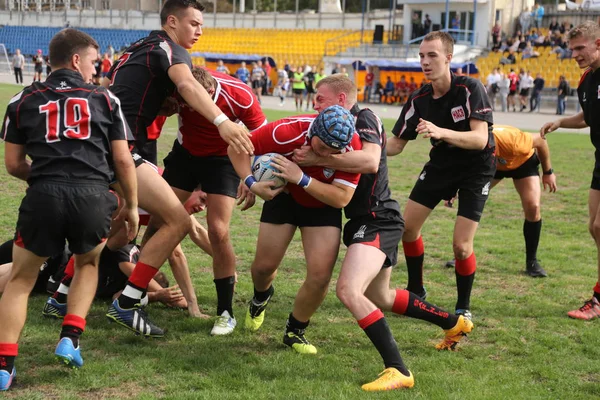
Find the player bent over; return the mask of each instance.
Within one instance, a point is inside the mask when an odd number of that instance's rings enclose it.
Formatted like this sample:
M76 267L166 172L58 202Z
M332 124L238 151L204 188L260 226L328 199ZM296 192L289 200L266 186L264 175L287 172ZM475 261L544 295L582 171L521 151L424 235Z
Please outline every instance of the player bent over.
M111 214L117 207L117 196L108 190L113 174L107 160L111 156L118 179L125 194L127 205L118 216L129 221L129 238L134 238L138 223L135 168L128 150L128 129L118 101L109 91L90 84L95 71L94 62L98 56L98 44L88 35L74 29L65 29L56 34L49 45L51 63L56 68L44 83L37 82L12 98L8 105L2 131L6 142L5 161L8 173L29 183L27 193L20 206L13 249L13 265L10 279L0 301L0 390L8 390L16 374L14 362L18 352L18 339L25 322L29 294L36 280L40 267L48 257L62 251L67 240L75 258L75 269L72 288L58 344L55 351L56 356L72 367L81 367L83 362L80 352L79 339L86 326L86 316L95 293L98 276L98 261L110 226ZM31 157L31 164L25 159Z
M590 320L600 318L600 116L598 112L599 100L598 96L600 85L600 74L598 70L600 66L600 27L595 22L587 21L568 32L568 45L572 52L572 56L577 62L579 67L586 70L581 77L577 91L580 104L583 110L574 116L566 117L544 125L540 130L541 137L560 128L582 129L589 126L591 141L595 148L595 161L588 201L589 216L588 229L594 240L598 249L597 268L598 274L597 281L593 289L593 296L578 309L568 312L568 316L575 319Z
M208 233L212 248L214 281L217 294L217 319L211 331L212 335L226 335L234 331L236 324L232 305L234 290L236 267L236 259L229 232L230 222L240 187L245 189L227 156L227 144L221 137L217 128L204 117L185 104L179 106L179 131L171 151L164 161L165 169L163 176L181 201L185 202L196 187L201 186L203 191L207 193L207 217ZM240 121L251 131L266 124L266 118L255 95L246 84L228 75L195 67L191 72L197 81L203 86L219 108L232 121ZM248 201L254 202L254 194L245 197L247 202L242 210L252 206ZM239 204L244 200L240 197Z
M455 316L428 303L408 291L390 289L391 268L397 261L398 245L404 230L404 224L398 203L392 199L388 183L388 172L386 152L386 135L380 119L369 109L360 109L356 103L356 86L347 76L337 74L324 78L318 82L314 108L319 112L335 104L350 110L356 119L355 128L362 142L362 150L324 157L319 157L307 147L295 151L294 159L304 166L317 165L335 169L362 173L354 196L344 211L349 220L344 227L343 240L348 248L342 266L336 289L338 297L351 312L382 356L386 369L379 379L362 386L365 391L376 391L412 387L415 383L413 377L404 364L393 336L381 309L432 322L445 329L446 337L436 348L441 349L453 349L464 334L470 332L473 326L472 322L461 316Z
M526 251L526 266L525 273L532 277L546 277L547 273L541 266L537 259L537 251L541 234L542 224L540 209L541 194L539 172L539 167L541 163L543 172L542 179L544 189L548 188L550 193L557 192L556 179L551 164L549 147L546 140L542 139L539 133L530 134L512 126L494 125L493 131L496 145L496 159L497 169L491 187L495 187L503 178L512 178L515 187L520 197L525 217L523 229ZM455 260L446 263L446 267L455 267Z
M214 103L206 91L193 77L191 71L192 62L188 51L199 38L202 32L204 6L195 0L166 0L160 13L162 30L153 31L146 37L139 40L129 47L111 69L103 84L110 87L121 101L124 114L135 137L135 146L132 151L137 166L136 173L138 178L140 206L151 214L158 222L159 229L144 245L136 267L120 297L112 303L107 312L107 318L141 335L161 338L165 331L157 326L146 316L140 314L140 301L144 296L149 282L176 247L190 230L190 219L180 202L168 185L140 156L136 147L143 148L147 138L147 129L155 120L163 104L175 91L194 109L218 127L221 137L238 151L251 153L253 149L245 130L228 119Z
M252 192L267 200L263 207L255 257L251 269L254 286L254 295L250 303L245 322L245 328L254 331L258 330L264 321L265 310L274 292L272 283L289 244L297 228L301 231L307 271L306 279L297 294L292 311L288 316L283 342L301 354L314 354L318 351L306 338L304 334L310 319L325 298L339 249L341 228L341 208L347 205L353 194L360 175L356 173L347 173L319 167L308 167L302 169L285 157L277 156L271 164L282 172L278 174L289 182L284 193L270 188L271 182L256 182L252 176L248 156L236 154L229 147L229 155L239 176L245 178L245 182ZM359 150L361 145L359 138L354 133L352 114L337 106L328 109L318 116L302 116L286 118L269 124L253 132L251 139L258 155L273 152L292 155L293 150L309 143L315 153L322 155Z
M406 226L402 241L408 270L408 290L424 298L426 294L422 280L424 251L421 229L431 212L440 201L449 199L458 191L459 203L453 238L453 248L456 261L455 271L458 297L455 312L471 318L470 297L476 269L476 260L473 248L473 241L495 171L494 142L492 131L492 110L484 87L479 81L469 77L452 75L450 68L453 50L453 39L448 33L436 31L425 36L419 50L420 62L425 77L432 82L412 93L393 129L393 136L388 143L387 156L400 154L409 140L413 140L419 135L431 139L432 147L429 161L424 167L409 197L404 214Z

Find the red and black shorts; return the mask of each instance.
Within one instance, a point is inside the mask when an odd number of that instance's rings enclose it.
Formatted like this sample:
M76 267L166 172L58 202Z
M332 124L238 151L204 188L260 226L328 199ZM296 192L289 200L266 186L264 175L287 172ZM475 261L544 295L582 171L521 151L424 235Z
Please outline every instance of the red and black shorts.
M506 178L511 178L516 180L526 178L532 176L539 176L539 168L540 162L538 157L535 152L528 160L518 167L512 170L504 171L497 169L493 179L500 180Z
M468 166L464 165L451 168L441 168L427 163L421 172L414 187L409 195L410 199L430 209L434 209L441 200L451 200L458 192L458 215L476 222L480 222L485 203L488 197L492 179L496 170L495 158L491 153L486 159Z
M88 182L69 183L52 181L34 183L28 189L19 209L15 238L15 244L28 250L41 257L48 257L63 252L66 239L69 244L69 249L75 254L83 254L92 250L105 240L110 229L111 217L118 206L118 196L110 191L106 185L99 184L95 185Z
M163 173L163 177L170 186L189 192L193 192L199 185L205 193L224 195L229 197L236 198L240 179L227 156L212 156L202 157L191 155L176 139L169 155L163 161L165 169Z
M387 268L397 264L398 246L404 232L404 220L398 212L385 217L377 217L367 216L351 219L345 224L343 232L343 242L348 248L353 244L362 244L375 247L385 254L386 258L381 268Z
M332 226L341 229L342 223L341 210L328 206L320 208L311 208L302 206L295 201L289 193L281 193L271 200L264 203L261 215L260 222L273 224L277 225L288 224L298 227L317 227Z

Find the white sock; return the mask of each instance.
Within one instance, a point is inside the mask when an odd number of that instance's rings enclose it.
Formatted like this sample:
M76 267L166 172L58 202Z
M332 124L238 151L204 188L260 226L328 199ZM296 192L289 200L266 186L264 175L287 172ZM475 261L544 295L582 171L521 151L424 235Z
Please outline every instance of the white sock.
M125 289L123 290L122 295L128 297L132 299L141 299L142 297L143 292L141 290L134 288L129 285L126 285Z

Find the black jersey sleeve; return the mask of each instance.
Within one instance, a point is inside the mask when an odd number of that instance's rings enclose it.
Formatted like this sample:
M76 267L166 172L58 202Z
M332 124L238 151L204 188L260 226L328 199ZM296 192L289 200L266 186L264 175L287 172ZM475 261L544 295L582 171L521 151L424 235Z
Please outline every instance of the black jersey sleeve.
M361 140L367 142L377 144L382 147L383 143L382 138L384 134L384 129L378 117L369 109L364 109L359 112L356 121L356 131L359 135Z
M20 92L11 99L7 107L2 128L2 136L3 140L7 142L21 145L25 145L27 139L25 135L19 131L18 127L17 112L17 107L21 99L23 92Z
M187 64L191 69L192 65L191 58L188 52L182 47L173 43L172 43L165 40L160 42L159 49L156 50L160 56L158 57L159 61L161 70L166 72L172 66L178 64Z
M112 122L108 137L110 141L117 140L124 140L131 141L135 140L122 111L121 104L118 97L108 90L106 90L106 94L111 112Z
M392 130L392 133L400 139L413 140L417 138L417 133L416 128L419 122L420 114L417 108L416 109L414 98L417 91L410 95L408 101L404 106L401 113Z
M484 86L479 80L473 79L468 79L467 86L470 93L468 100L468 105L470 108L470 118L473 118L485 121L491 124L493 123L492 108Z
M123 262L137 263L139 256L140 251L137 245L129 244L113 252L114 260L117 265Z

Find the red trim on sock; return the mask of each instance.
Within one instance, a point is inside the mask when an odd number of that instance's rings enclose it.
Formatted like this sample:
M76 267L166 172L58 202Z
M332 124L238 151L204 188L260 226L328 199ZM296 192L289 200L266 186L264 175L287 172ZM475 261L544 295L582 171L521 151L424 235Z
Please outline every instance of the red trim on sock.
M412 257L416 257L420 256L424 254L424 247L423 243L422 236L418 236L420 237L416 240L412 242L407 242L403 241L402 243L405 256Z
M64 272L65 274L65 278L73 278L74 274L74 263L75 261L73 256L71 256L67 264Z
M19 355L18 354L18 344L16 343L0 343L0 355L2 356L6 356L10 357Z
M456 259L455 270L459 275L464 276L469 276L475 273L476 269L476 258L474 252L466 259L462 260Z
M158 269L154 267L144 263L138 262L129 278L129 282L138 287L144 289L148 287L150 281L151 281L158 271Z
M392 307L392 311L396 314L404 315L407 309L409 301L409 291L401 289L396 289L396 296Z
M384 317L383 312L379 309L377 309L362 319L357 321L359 325L363 330Z
M25 245L21 236L20 231L19 233L17 230L15 239L14 241L14 245L17 245L18 247L25 248Z
M72 326L81 329L82 331L85 330L86 323L85 319L79 316L72 314L67 314L64 318L62 325L63 326Z
M596 285L595 285L593 290L595 291L593 292L600 294L600 282L597 282Z

